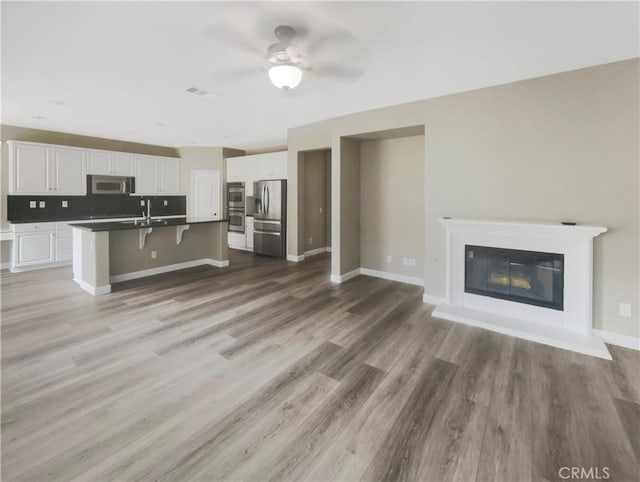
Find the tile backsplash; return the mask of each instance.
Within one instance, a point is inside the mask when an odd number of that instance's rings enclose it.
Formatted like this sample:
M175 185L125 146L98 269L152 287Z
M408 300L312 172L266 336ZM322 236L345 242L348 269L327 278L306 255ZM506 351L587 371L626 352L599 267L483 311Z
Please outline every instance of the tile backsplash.
M132 196L124 194L120 195L55 196L33 196L11 195L7 196L7 217L9 222L16 223L41 221L39 222L118 217L132 217L141 216L146 210L146 206L141 206L141 200L151 199L151 216L186 215L186 196Z

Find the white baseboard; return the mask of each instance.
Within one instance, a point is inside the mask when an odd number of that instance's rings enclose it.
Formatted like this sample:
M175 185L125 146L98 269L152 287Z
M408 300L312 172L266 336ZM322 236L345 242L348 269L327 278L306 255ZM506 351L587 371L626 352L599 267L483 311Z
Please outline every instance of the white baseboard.
M404 283L420 286L424 286L424 280L420 278L403 275L387 272L380 271L367 268L360 268L359 270L362 275L370 276Z
M107 285L95 287L83 281L74 278L74 281L79 284L82 289L87 292L93 296L105 295L111 292L111 285Z
M330 279L331 282L337 283L341 283L353 278L359 275L360 273L360 269L358 268L356 269L351 271L343 275L331 274Z
M73 261L67 260L69 261L54 262L50 263L33 265L32 266L12 267L10 264L8 267L12 273L17 273L36 270L45 269L64 266L71 265Z
M434 310L433 315L435 317L482 328L492 331L528 340L609 360L613 359L602 339L594 335L585 335L567 330L559 329L548 325L521 320L467 308L453 306L443 303Z
M304 252L304 257L308 257L327 252L330 252L330 248L324 247L320 248Z
M425 292L424 294L423 292L423 302L427 304L438 305L445 302L445 298L440 296L432 295Z
M5 263L0 263L0 269L9 269L11 265L11 263L9 262L3 262Z
M156 267L148 269L127 273L110 276L110 282L114 283L136 279L179 270L193 267L203 265L203 264L218 267L225 267L229 265L229 260L215 260L207 258L169 265Z
M253 248L251 248L243 246L239 246L229 245L228 248L231 249L240 250L248 252L253 252Z
M606 343L631 349L635 350L640 351L640 338L597 329L593 329L592 332L597 336L603 339Z
M305 255L304 254L302 255L287 255L287 259L288 261L297 262L303 261L305 259Z

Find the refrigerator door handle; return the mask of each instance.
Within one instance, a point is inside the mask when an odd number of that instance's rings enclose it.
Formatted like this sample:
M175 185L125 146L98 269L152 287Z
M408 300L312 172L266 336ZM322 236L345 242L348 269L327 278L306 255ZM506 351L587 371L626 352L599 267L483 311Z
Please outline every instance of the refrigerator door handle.
M261 231L259 230L254 230L254 234L268 235L275 236L281 236L281 233L279 232Z
M269 213L270 203L270 197L268 185L265 187L266 191L266 212Z

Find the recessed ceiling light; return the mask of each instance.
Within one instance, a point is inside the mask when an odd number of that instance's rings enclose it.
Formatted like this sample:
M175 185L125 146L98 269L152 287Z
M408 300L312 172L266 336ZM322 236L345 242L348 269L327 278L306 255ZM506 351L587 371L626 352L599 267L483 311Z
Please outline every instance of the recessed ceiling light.
M193 94L202 97L211 98L215 97L215 94L211 92L205 90L194 86L192 86L185 89L185 92Z

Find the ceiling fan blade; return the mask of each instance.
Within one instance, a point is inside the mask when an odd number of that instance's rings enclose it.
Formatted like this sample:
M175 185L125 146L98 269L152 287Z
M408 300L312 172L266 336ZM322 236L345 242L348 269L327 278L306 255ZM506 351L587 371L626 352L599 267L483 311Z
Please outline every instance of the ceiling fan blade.
M312 67L307 70L312 74L326 77L330 77L342 80L355 80L361 77L365 74L366 70L362 65L341 65L329 63L315 63Z
M225 46L239 49L264 58L266 54L264 42L260 39L255 39L247 35L232 29L227 23L218 23L207 28L204 33L208 37Z
M364 57L366 49L356 38L353 34L343 29L339 29L329 33L318 36L310 40L305 48L307 56L313 61L327 59L354 59Z

